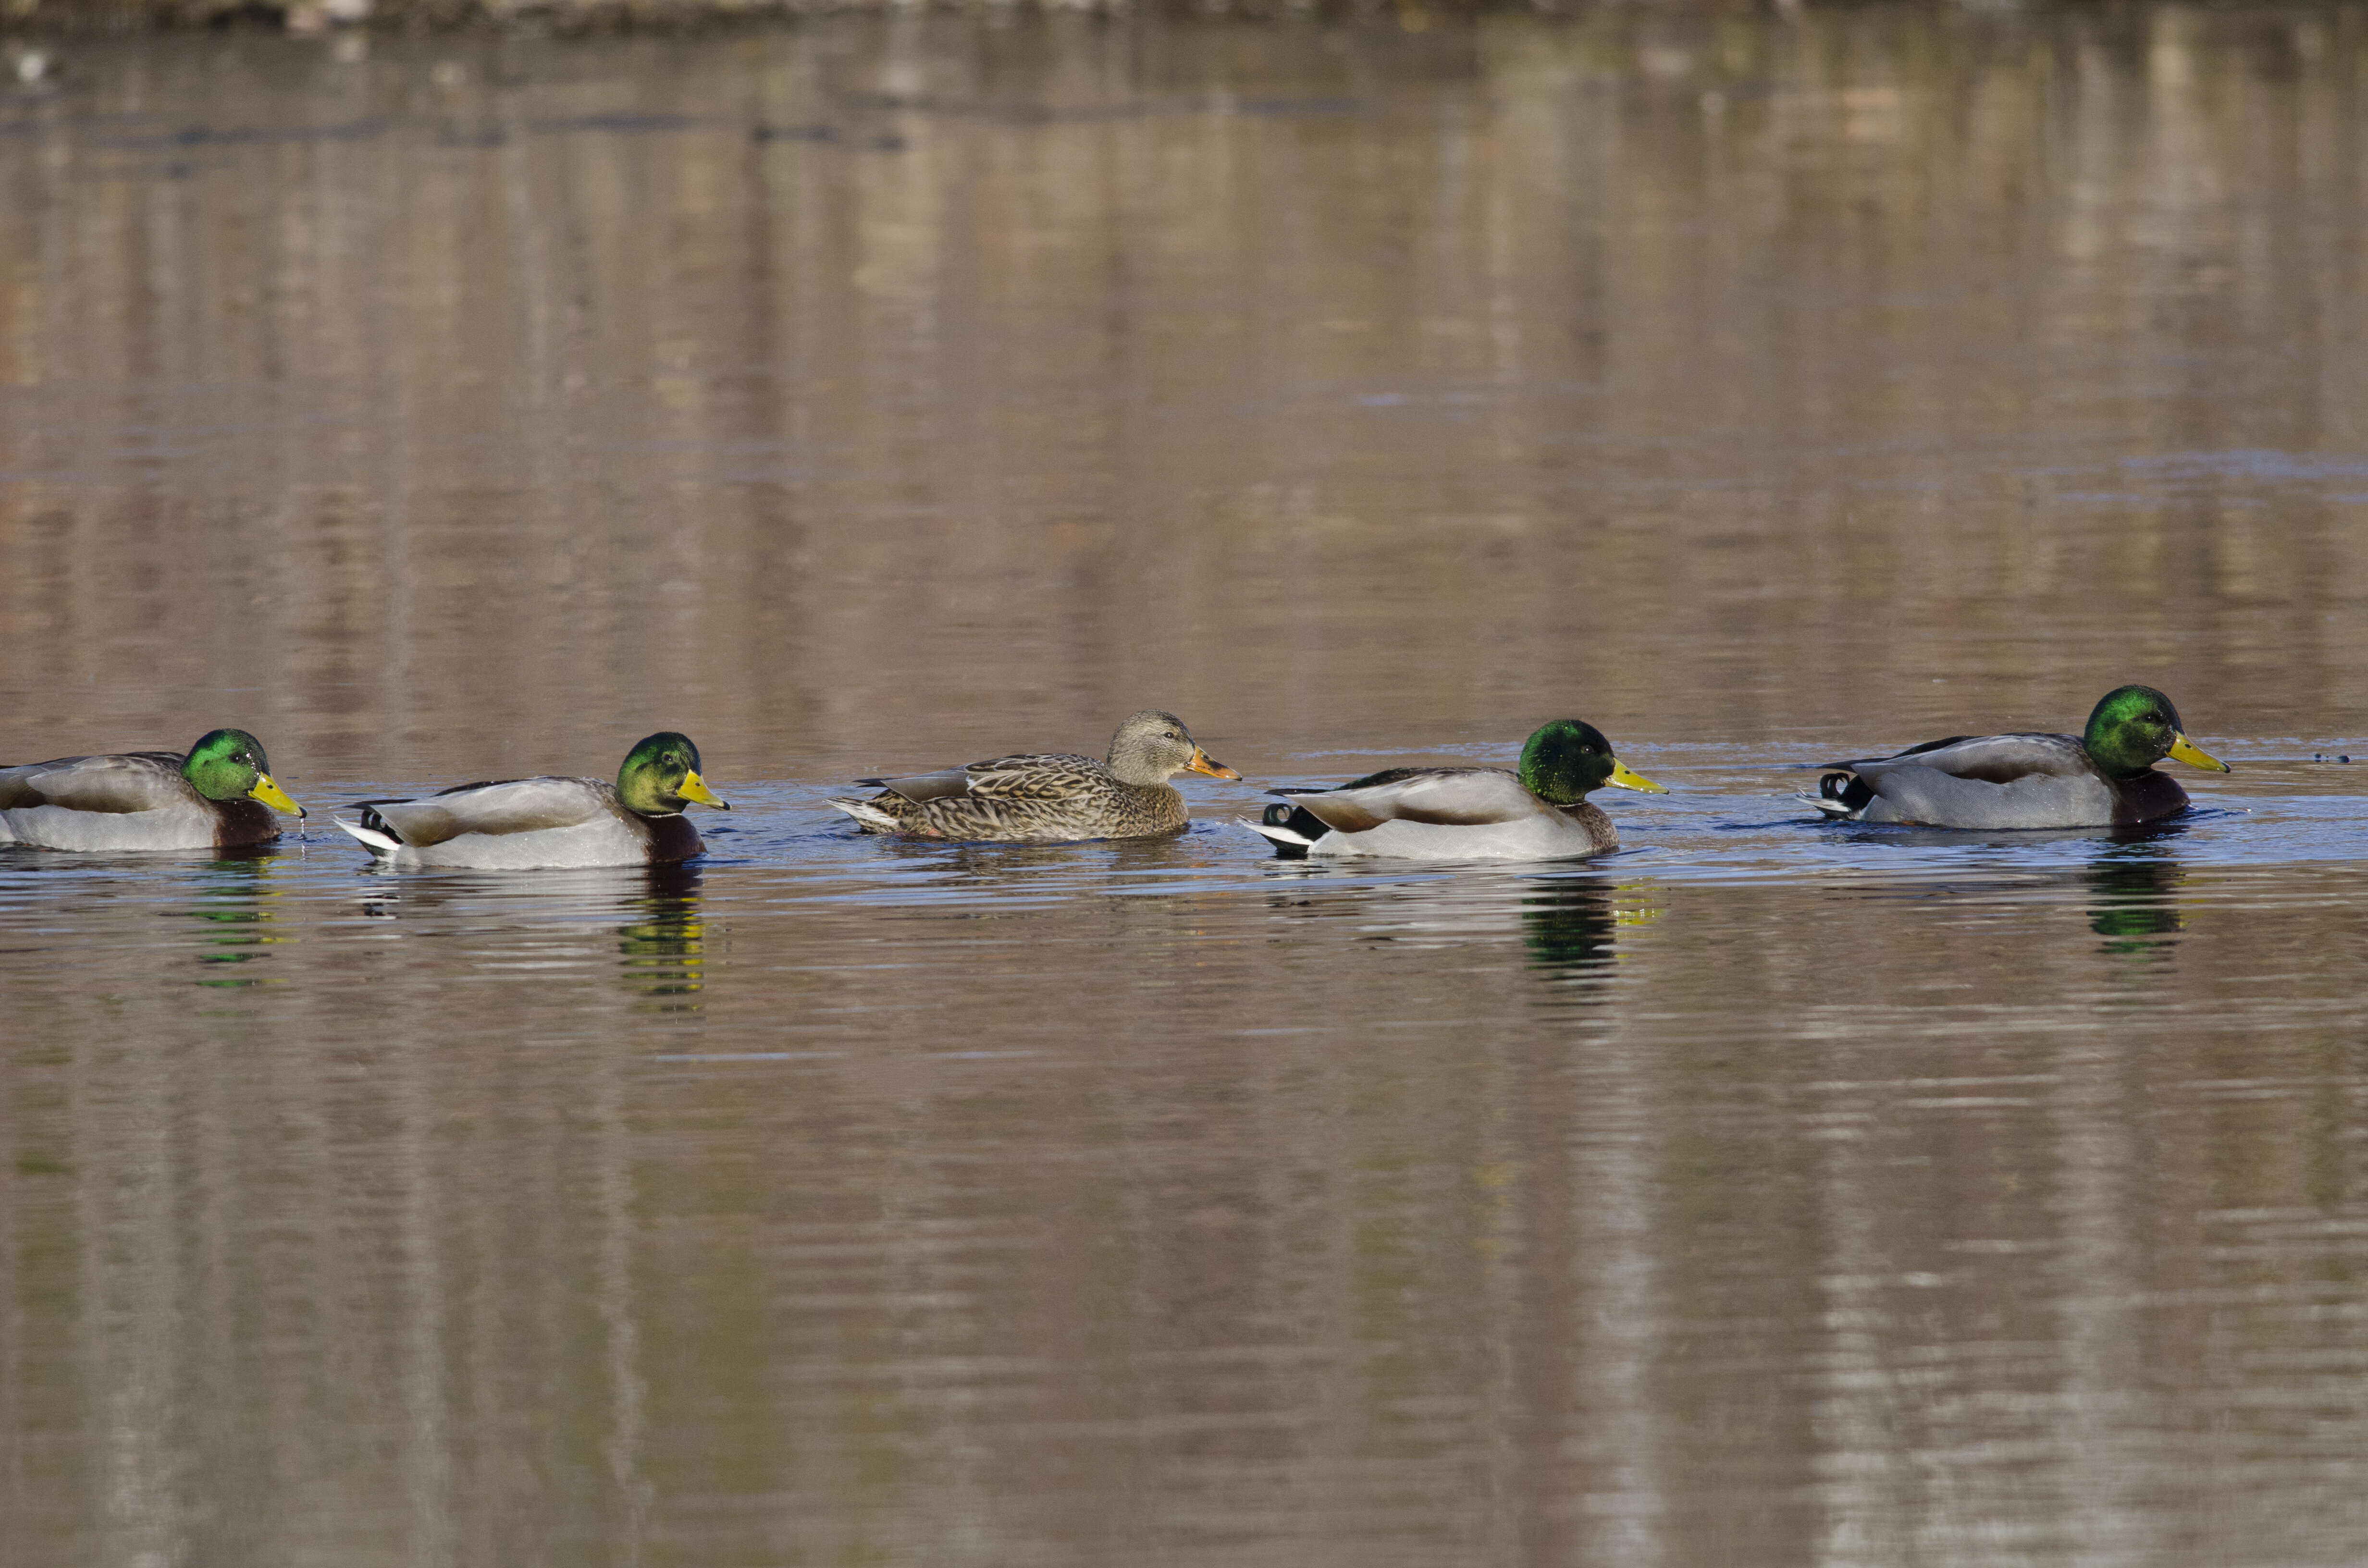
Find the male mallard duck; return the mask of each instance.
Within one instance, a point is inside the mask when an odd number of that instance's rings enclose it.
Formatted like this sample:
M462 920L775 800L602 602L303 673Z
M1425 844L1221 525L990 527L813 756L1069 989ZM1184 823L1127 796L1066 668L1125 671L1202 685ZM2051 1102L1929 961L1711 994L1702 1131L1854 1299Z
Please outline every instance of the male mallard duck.
M265 749L252 734L234 728L207 733L186 755L153 752L81 756L0 768L0 842L70 850L176 850L238 846L269 842L279 836L274 809L302 817L305 813L270 777Z
M1273 842L1283 857L1379 856L1427 859L1542 859L1588 856L1617 848L1618 835L1609 817L1584 797L1605 784L1648 792L1668 792L1619 762L1603 734L1587 722L1565 719L1544 724L1525 744L1516 770L1475 767L1395 768L1325 790L1281 790L1288 801L1267 808L1262 821L1243 823Z
M423 799L359 802L359 820L335 817L336 824L386 862L395 866L510 869L596 867L677 862L702 852L701 836L681 813L690 801L730 810L700 776L700 753L689 737L669 731L647 736L630 750L613 786L594 778L546 777L460 786Z
M1959 736L1918 745L1888 757L1826 765L1816 795L1800 797L1833 819L1973 829L2044 829L2134 824L2167 818L2187 808L2188 796L2177 782L2151 767L2164 757L2226 773L2230 767L2189 742L2169 697L2146 686L2117 687L2096 703L2081 736L2030 733L1975 737Z
M920 775L858 779L882 791L868 800L833 798L827 802L855 819L865 832L888 832L968 841L1046 842L1159 835L1181 831L1190 820L1184 799L1166 780L1184 769L1227 780L1241 775L1207 756L1178 717L1150 709L1125 719L1111 739L1107 763L1074 754L1018 754Z

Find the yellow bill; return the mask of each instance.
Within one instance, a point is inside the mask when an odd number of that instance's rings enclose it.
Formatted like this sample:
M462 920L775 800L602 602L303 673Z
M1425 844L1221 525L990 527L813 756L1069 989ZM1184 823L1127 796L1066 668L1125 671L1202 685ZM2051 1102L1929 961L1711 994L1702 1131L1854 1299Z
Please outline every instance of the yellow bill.
M1242 777L1238 772L1211 757L1196 744L1191 761L1187 765L1190 770L1221 779L1239 780Z
M727 801L719 797L706 783L695 769L687 772L683 781L675 791L681 799L727 811L731 809Z
M281 812L297 815L301 819L307 815L305 810L293 801L268 773L258 774L256 781L248 791L249 796Z
M2232 771L2229 766L2198 748L2182 734L2176 735L2168 755L2171 758L2200 768L2226 773Z
M1634 772L1614 758L1612 771L1607 782L1614 786L1645 792L1669 793L1667 788L1652 781Z

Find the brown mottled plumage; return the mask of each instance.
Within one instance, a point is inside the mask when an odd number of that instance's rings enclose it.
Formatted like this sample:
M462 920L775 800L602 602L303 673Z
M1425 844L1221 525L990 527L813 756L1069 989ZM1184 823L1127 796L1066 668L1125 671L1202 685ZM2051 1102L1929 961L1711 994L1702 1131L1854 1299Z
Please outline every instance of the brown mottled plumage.
M1150 709L1127 718L1113 736L1107 763L1076 754L1015 754L925 774L857 780L882 791L870 799L834 798L828 802L855 819L863 830L970 841L1044 842L1161 835L1181 831L1190 817L1183 797L1166 781L1184 769L1235 780L1240 775L1206 756L1175 715Z

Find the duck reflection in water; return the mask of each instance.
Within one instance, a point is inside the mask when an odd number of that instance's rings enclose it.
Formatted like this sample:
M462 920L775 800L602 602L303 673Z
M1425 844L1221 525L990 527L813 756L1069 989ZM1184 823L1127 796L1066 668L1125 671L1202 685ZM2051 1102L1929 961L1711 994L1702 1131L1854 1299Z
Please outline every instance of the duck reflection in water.
M1522 939L1528 966L1554 983L1578 984L1602 978L1613 961L1618 920L1611 884L1593 877L1564 877L1535 881L1520 901Z
M461 936L480 945L489 942L528 952L541 964L591 960L607 933L614 933L627 986L646 994L674 998L701 990L706 932L701 909L703 871L693 864L671 863L639 868L598 868L531 872L420 872L371 867L358 873L365 885L359 905L366 919L387 922L385 935Z
M2157 962L2168 960L2184 920L2173 899L2184 877L2183 869L2158 835L2145 839L2116 843L2101 850L2084 874L2090 892L2089 927L2102 938L2101 950Z
M1419 949L1485 944L1504 950L1518 933L1522 964L1554 985L1590 983L1609 976L1618 926L1649 921L1657 912L1637 902L1642 891L1634 884L1620 885L1599 875L1515 873L1497 868L1468 868L1443 874L1429 870L1379 879L1343 871L1340 862L1309 858L1270 860L1265 867L1273 884L1269 906L1281 915L1344 921L1357 938Z
M262 846L225 851L199 872L193 888L198 901L187 913L205 927L197 960L203 971L195 983L216 988L253 986L263 983L266 976L247 967L270 956L268 949L287 938L271 933L276 917L268 902L282 895L272 882L280 857Z
M703 872L694 865L654 865L646 872L646 890L633 901L638 917L618 927L619 948L628 984L644 994L660 997L687 997L702 990L705 932L701 908Z
M925 873L953 873L981 884L1008 885L1017 892L1041 893L1048 887L1079 879L1097 883L1105 878L1145 874L1170 876L1200 860L1215 835L1189 830L1185 834L1152 838L1117 838L1053 842L955 841L884 834L866 848L894 863Z

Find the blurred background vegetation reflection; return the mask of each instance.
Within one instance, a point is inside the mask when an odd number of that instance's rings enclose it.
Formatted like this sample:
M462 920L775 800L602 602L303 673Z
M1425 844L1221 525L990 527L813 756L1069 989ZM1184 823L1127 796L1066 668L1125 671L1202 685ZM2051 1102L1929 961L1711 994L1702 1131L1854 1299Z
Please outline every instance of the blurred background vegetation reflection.
M1594 7L1567 18L1424 4L1283 21L924 9L567 38L615 11L503 7L498 28L417 31L389 0L360 28L303 5L215 32L76 31L49 0L0 16L0 759L163 744L239 722L313 808L529 772L606 775L637 735L682 729L733 805L699 868L519 877L375 875L332 834L225 862L0 854L0 1562L225 1563L1925 1564L2368 1561L2368 1055L2358 1019L2368 816L2343 756L2368 755L2368 12L2355 6ZM2191 783L2201 810L2163 834L1973 835L1818 826L1791 797L1810 764L1978 729L2066 729L2120 680L2158 684L2231 774ZM1624 852L1581 867L1460 869L1281 864L1231 822L1267 784L1332 783L1400 762L1504 763L1541 721L1586 718L1671 796L1610 800ZM1175 841L1030 848L858 841L820 803L850 778L1037 747L1092 752L1144 704L1171 709L1251 784L1190 783L1195 826Z

